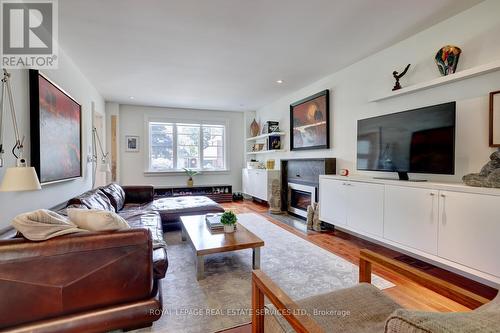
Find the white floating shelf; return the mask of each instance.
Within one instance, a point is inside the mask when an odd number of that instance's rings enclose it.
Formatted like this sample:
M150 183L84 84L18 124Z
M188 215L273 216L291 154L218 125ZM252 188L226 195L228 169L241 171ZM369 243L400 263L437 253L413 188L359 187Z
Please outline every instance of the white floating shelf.
M266 138L272 136L283 136L287 134L284 132L272 132L274 133L269 133L260 135L258 136L252 137L245 139L248 141L255 141L257 140Z
M407 87L373 99L369 102L376 102L411 93L454 82L481 75L500 70L500 60L498 60L493 62L483 65L478 66L458 72L444 76L422 83L416 84L412 86Z
M252 152L247 152L247 155L262 154L278 152L284 152L287 150L281 149L276 149L272 150L264 150Z

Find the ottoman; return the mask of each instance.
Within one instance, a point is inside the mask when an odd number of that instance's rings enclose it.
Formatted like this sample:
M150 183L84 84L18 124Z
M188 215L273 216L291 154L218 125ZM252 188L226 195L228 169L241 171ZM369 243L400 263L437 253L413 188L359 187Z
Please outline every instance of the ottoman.
M195 215L201 215L209 213L215 213L224 212L224 208L209 198L204 196L186 196L182 197L172 197L155 199L150 205L149 209L159 212L165 230L174 228L180 226L180 216Z

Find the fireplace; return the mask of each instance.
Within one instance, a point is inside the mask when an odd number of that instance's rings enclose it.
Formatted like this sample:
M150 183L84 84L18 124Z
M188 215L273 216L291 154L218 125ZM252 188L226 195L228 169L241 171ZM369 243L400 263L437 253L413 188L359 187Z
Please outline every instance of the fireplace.
M317 202L316 193L316 187L308 185L293 183L289 182L288 185L288 208L287 206L289 212L303 217L307 217L307 207L313 203Z

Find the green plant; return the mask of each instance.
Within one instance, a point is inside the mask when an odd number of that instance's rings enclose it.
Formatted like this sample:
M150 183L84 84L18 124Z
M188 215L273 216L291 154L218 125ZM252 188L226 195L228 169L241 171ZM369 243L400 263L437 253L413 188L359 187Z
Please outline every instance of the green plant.
M231 211L226 211L221 215L221 219L220 222L225 225L235 225L237 222L237 216Z
M192 179L192 177L199 174L199 172L192 169L184 168L183 168L186 174L189 178L190 179Z

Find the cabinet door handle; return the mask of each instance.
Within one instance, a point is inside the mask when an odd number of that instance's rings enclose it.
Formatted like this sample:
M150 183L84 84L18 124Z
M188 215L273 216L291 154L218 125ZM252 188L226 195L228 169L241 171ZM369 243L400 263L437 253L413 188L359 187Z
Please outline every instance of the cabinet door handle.
M442 212L441 221L443 226L446 226L447 222L446 205L446 196L445 194L441 194L442 199L443 197L442 204Z
M435 196L435 193L431 192L430 195L431 196Z
M431 205L431 213L430 218L431 224L433 224L434 216L434 201L435 201L433 197ZM431 193L431 196L434 197L434 193Z

